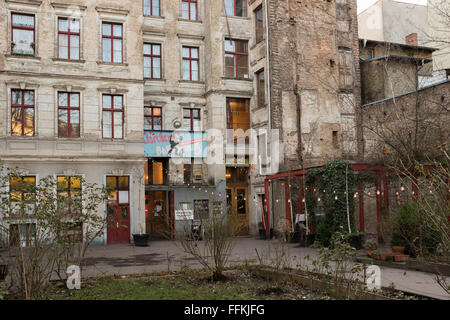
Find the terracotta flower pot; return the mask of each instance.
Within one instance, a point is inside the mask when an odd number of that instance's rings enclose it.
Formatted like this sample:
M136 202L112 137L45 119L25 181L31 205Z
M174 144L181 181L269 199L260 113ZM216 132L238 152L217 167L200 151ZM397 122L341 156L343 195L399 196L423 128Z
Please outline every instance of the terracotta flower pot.
M408 260L409 258L409 256L404 254L396 254L394 257L394 261L397 262L404 262Z
M405 247L403 246L392 246L392 249L393 253L400 254L404 254Z

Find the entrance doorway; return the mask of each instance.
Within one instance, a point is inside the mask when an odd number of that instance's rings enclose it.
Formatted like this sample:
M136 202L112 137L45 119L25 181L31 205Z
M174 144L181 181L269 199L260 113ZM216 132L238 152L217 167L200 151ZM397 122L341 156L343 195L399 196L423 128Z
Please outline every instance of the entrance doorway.
M226 172L226 176L227 182L226 189L227 211L234 219L239 235L248 235L249 231L249 222L248 199L248 167L227 167Z
M169 221L168 207L167 196L167 191L146 191L146 231L148 235L149 233L151 239L168 239L171 235L171 229Z
M130 216L129 193L129 176L108 176L106 179L106 183L109 190L109 196L107 204L107 244L130 243Z

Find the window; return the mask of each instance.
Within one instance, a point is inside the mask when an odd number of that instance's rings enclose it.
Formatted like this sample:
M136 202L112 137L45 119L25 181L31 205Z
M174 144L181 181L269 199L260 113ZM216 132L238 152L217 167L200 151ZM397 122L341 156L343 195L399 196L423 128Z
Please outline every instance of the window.
M248 42L241 40L231 40L227 39L225 42L225 76L233 78L249 78L248 55Z
M10 236L10 245L13 247L18 247L20 243L20 247L29 247L33 245L36 240L36 223L29 223L27 224L12 224L9 226Z
M34 122L35 106L34 91L30 90L12 90L12 102L11 106L12 110L11 123L11 134L14 136L34 136Z
M183 128L190 131L200 131L201 129L201 124L200 126L201 120L200 113L200 109L194 109L184 108L183 111Z
M251 101L248 99L231 98L227 98L227 129L231 129L235 130L242 129L245 133L250 127L250 110L249 106Z
M159 79L161 78L161 44L144 44L144 78Z
M108 201L116 202L119 204L129 204L129 176L106 176L106 183L108 191Z
M182 0L182 18L188 20L197 20L197 0Z
M80 138L80 94L78 93L58 92L58 136L64 138L70 137L71 138Z
M167 183L168 181L167 177L168 167L168 159L166 158L153 158L148 161L148 184L151 185L163 185Z
M11 214L13 216L20 216L33 215L35 212L35 195L36 177L32 176L26 176L22 177L14 177L10 178L10 188Z
M257 139L258 145L258 161L260 170L260 174L264 174L264 172L267 166L267 146L266 133L258 135Z
M185 184L196 183L201 183L203 179L203 171L202 164L200 163L195 163L195 161L193 157L190 162L191 163L185 163L184 166L184 182Z
M74 176L57 176L58 209L62 212L67 212L68 215L76 215L81 213L82 207L82 199L81 178Z
M209 200L194 200L194 219L197 220L204 220L209 218Z
M122 36L123 32L122 28L122 24L103 23L102 28L103 62L122 63L122 52L123 48L122 44L123 38Z
M226 15L231 16L235 16L246 17L247 15L247 0L225 0L225 9Z
M353 89L353 53L351 49L345 48L339 48L339 81L341 89Z
M199 81L199 49L195 47L182 47L182 79L185 80L195 81Z
M263 11L262 6L260 6L254 11L255 19L255 33L256 43L257 43L263 40L264 36L263 17Z
M35 55L35 15L30 15L12 13L12 54Z
M160 0L144 0L144 16L160 16Z
M60 59L76 60L80 60L80 24L79 20L63 18L58 18L58 54Z
M119 95L103 95L103 119L102 123L103 131L103 138L108 138L123 139L123 123L124 119L123 104L123 96Z
M144 129L145 131L156 130L162 130L162 108L158 107L145 107L144 110Z
M265 105L265 78L264 69L263 69L256 73L257 87L257 103L258 107L264 107Z

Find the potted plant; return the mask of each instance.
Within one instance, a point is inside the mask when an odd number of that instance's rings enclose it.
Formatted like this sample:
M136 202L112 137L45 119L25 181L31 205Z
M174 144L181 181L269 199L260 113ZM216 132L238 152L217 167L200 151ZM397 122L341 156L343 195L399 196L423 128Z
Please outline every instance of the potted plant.
M363 232L356 232L349 234L348 239L350 246L354 247L357 250L359 250L363 248L364 234Z
M141 233L137 234L133 234L133 239L135 247L136 246L144 247L148 246L149 238L149 234L147 234L143 232L144 229L141 223L140 225Z
M380 260L381 258L381 251L378 249L375 250L371 252L371 257L375 259Z

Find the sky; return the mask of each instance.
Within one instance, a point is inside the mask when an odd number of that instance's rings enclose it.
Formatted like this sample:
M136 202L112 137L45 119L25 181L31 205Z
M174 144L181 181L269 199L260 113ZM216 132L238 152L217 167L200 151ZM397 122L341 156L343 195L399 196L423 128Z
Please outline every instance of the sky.
M357 0L358 9L358 13L362 12L364 10L368 7L372 5L374 3L378 1L379 0ZM408 3L420 4L425 5L427 4L427 0L396 0L396 1Z

